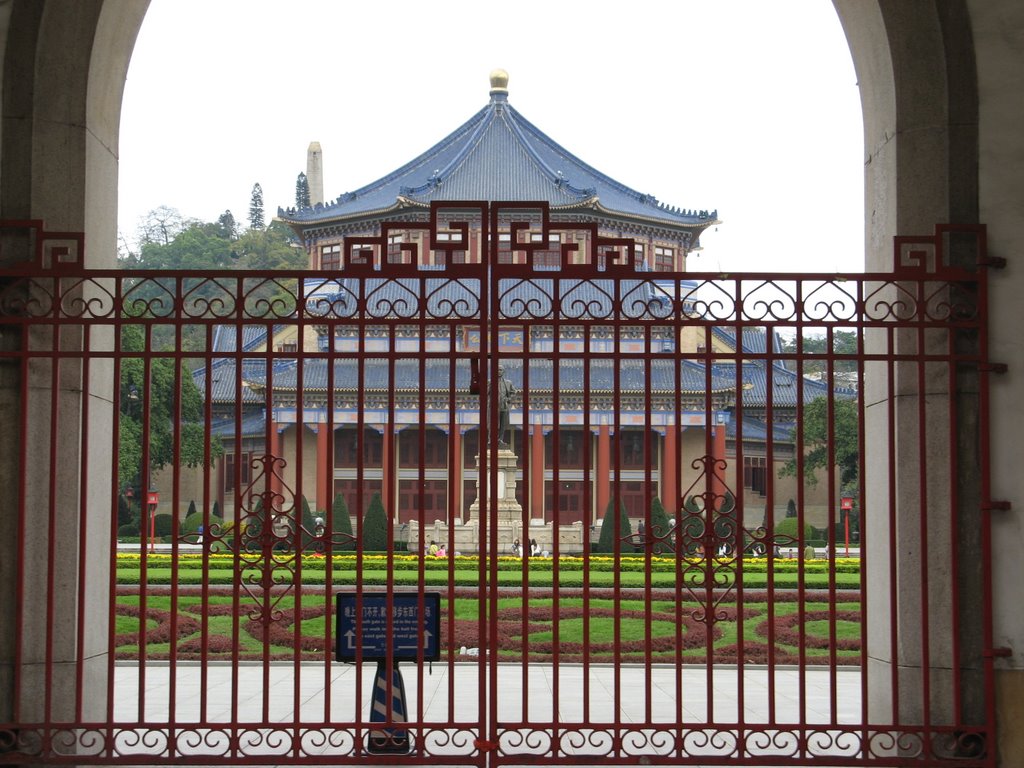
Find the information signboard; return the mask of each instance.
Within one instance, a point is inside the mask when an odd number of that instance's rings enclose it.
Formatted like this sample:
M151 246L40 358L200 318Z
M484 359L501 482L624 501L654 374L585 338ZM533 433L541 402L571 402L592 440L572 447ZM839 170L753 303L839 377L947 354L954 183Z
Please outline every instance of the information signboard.
M336 661L356 661L356 653L361 643L362 659L368 661L386 659L390 643L393 661L439 660L440 656L440 593L425 593L361 594L361 617L357 612L358 607L357 594L353 592L336 594Z

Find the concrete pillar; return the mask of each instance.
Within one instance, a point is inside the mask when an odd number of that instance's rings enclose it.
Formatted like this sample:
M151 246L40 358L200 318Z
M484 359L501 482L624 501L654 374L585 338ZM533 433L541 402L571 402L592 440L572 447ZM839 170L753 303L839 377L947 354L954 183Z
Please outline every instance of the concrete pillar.
M306 176L309 188L311 206L324 203L324 192L321 144L317 141L313 141L309 145L307 152Z

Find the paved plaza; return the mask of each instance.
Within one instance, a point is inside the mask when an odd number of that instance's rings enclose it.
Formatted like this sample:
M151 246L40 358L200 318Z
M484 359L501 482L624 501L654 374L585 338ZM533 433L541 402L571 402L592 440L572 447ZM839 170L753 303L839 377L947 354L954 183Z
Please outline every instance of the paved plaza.
M687 755L728 754L731 742L704 738L714 732L733 732L739 723L782 735L774 748L765 742L765 754L788 754L794 744L785 725L801 723L838 726L862 723L860 669L843 670L776 668L772 677L765 667L748 667L740 674L735 666L706 667L653 666L649 672L642 666L565 666L500 664L495 668L498 718L503 727L502 750L522 752L527 763L550 749L552 723L563 729L558 748L578 759L593 753L597 762L607 749L604 733L618 729L636 753L671 754L672 747L667 738L684 731L692 734L686 748ZM367 722L376 666L241 663L235 675L231 664L176 664L147 664L141 696L139 667L131 663L116 666L115 720L128 728L139 721L140 705L149 730L159 733L161 724L173 720L180 752L197 757L208 753L218 765L232 764L233 756L225 753L230 732L220 733L217 724L238 723L240 750L265 760L269 754L288 754L298 741L304 754L344 753L352 746L351 724L357 716ZM401 665L412 737L417 740L416 724L423 724L432 764L444 755L465 757L475 751L473 739L486 715L489 697L481 694L492 670L484 664L466 662L454 664ZM823 739L822 754L849 754L838 741ZM163 749L163 738L150 742L154 754ZM145 754L145 742L132 750Z

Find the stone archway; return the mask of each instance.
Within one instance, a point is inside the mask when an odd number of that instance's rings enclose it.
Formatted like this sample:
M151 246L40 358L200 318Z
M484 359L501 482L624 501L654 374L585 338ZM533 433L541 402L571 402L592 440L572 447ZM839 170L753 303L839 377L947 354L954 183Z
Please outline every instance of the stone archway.
M1002 16L1016 13L1012 0L986 3L953 0L941 3L834 0L848 38L862 89L865 120L868 267L889 264L892 237L898 233L929 233L937 221L975 222L983 218L1005 230L1016 220L991 199L1020 192L1019 182L998 179L980 216L979 142L1019 148L1019 140L981 133L975 46L981 21L987 52L996 47ZM123 83L134 42L148 4L146 0L9 0L0 4L0 37L4 46L2 136L0 146L0 217L44 220L50 230L85 232L90 265L111 264L115 253L118 126ZM20 400L21 383L5 371L0 396L8 438L0 449L0 483L17 489L18 459L9 447L22 439L21 423L45 421L45 412ZM0 720L9 706L10 663L15 621L4 621L0 647ZM0 616L13 617L20 612L13 590L13 559L6 550L0 558ZM45 498L45 477L30 477L25 494L46 507L66 509L68 530L77 530L77 491L68 507ZM16 541L16 515L0 515L0 548ZM63 393L72 406L79 397L72 381L83 372L64 370L70 382ZM82 442L70 441L68 461L75 468ZM1022 689L1019 674L1005 673L1007 690ZM1015 93L1013 82L997 82L997 96ZM1010 118L995 114L996 132L1009 130ZM1003 243L1008 251L1021 244L1021 235L1008 235ZM89 488L89 498L102 502L109 489ZM1019 640L1020 625L1009 623L1004 636ZM1020 392L1008 389L1003 395L1011 409ZM107 405L97 396L92 418ZM1013 435L995 435L1010 449ZM963 478L966 487L976 490L977 478ZM1004 743L1004 755L1016 753L1013 744ZM987 72L1006 62L986 61ZM1004 493L1022 490L1010 481ZM1001 572L1012 583L1015 571ZM894 660L878 659L883 668Z

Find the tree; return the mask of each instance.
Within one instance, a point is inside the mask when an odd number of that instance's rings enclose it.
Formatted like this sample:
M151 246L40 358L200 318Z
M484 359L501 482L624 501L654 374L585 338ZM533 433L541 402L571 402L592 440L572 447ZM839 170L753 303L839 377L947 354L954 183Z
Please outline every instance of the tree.
M829 398L822 396L805 405L803 413L804 481L812 487L818 482L816 471L820 468L839 466L843 485L856 481L858 475L859 453L858 436L859 416L857 403L853 400L832 398L832 420L834 443L829 445ZM796 476L796 458L787 462L779 471L779 476ZM798 437L796 427L790 435L795 443Z
M171 358L151 358L149 364L149 379L147 383L145 364L141 356L127 356L122 360L119 386L120 408L118 455L119 483L122 487L138 487L141 493L149 489L141 487L148 481L151 472L175 461L174 436L178 434L180 452L177 458L179 465L190 467L202 466L207 436L203 427L203 407L201 395L190 374L182 366L176 388L176 363ZM122 349L130 354L144 351L145 345L142 327L135 325L125 325L122 329ZM143 436L147 418L149 433L149 467L143 467ZM210 438L211 460L223 452L218 438Z
M371 500L362 524L362 541L364 551L377 552L388 550L387 518L380 494L375 492Z
M219 230L219 235L228 240L235 240L238 236L238 224L229 208L218 218L217 223Z
M631 550L630 545L624 543L632 534L632 527L624 503L620 502L617 526L616 524L614 508L614 500L610 500L603 519L598 543L594 546L594 551L600 553L615 553L615 542L616 538L622 541L619 551Z
M353 532L349 510L346 502L342 494L337 494L334 499L332 510L332 533L337 534L343 534L336 541L339 539L343 542L335 547L343 551L353 549L353 543L351 539Z
M828 353L843 355L856 355L858 351L857 332L835 330L832 335L831 351L828 345L828 337L824 335L807 335L802 338L802 354L818 356L818 358L805 360L802 373L806 376L820 377L827 372L827 362L822 356ZM833 371L841 373L853 373L857 371L857 359L842 359L833 361ZM797 350L796 337L780 337L782 352L795 354Z
M265 226L263 192L260 184L257 181L252 188L249 213L250 229L263 230Z
M194 222L186 218L175 208L167 206L160 206L151 210L140 219L137 236L140 246L152 243L167 245L181 232Z
M311 204L310 201L310 193L308 180L304 172L300 172L297 178L295 196L295 204L298 209L309 208Z

